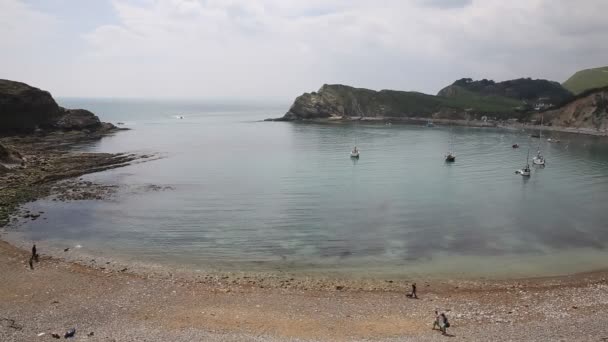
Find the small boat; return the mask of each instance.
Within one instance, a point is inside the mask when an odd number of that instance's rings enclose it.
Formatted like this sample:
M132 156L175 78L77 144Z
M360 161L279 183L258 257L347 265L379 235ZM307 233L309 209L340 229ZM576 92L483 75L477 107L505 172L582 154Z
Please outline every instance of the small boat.
M426 127L434 127L434 122L433 124L432 120L428 120L426 124Z
M519 145L518 144L514 144L513 143L512 148L515 149L519 148Z
M549 138L548 137L547 142L554 143L559 143L562 142L558 139L555 139Z
M358 159L360 155L360 151L358 150L356 146L355 146L351 152L350 155L351 158L356 158Z
M530 137L533 138L540 138L540 135L538 134L531 134Z
M531 172L529 164L529 148L528 150L526 162L526 165L521 169L515 171L515 173L520 175L524 177L529 177L531 176Z
M450 131L450 137L449 150L446 154L445 157L445 161L448 162L455 162L456 157L453 151L453 135L451 129Z
M515 173L525 177L530 177L531 173L530 167L527 163L526 166L522 169L516 171Z
M541 115L541 125L539 128L539 136L540 138L538 147L537 154L533 159L533 164L536 165L544 166L545 164L545 159L542 154L541 152L542 136L542 132L543 118Z
M537 165L541 165L544 166L545 164L545 160L541 153L540 149L537 153L537 154L533 159L533 164Z

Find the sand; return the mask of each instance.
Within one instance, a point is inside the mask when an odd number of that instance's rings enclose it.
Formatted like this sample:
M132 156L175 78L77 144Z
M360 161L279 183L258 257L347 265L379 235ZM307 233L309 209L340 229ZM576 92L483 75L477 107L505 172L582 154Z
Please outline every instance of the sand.
M364 341L437 341L452 340L475 341L608 341L608 319L605 312L608 307L608 271L597 272L560 277L501 281L476 280L440 281L417 280L420 299L411 299L404 296L410 282L377 279L377 289L359 290L356 279L344 279L345 287L333 286L342 279L333 279L330 286L320 287L318 280L276 277L264 282L257 280L242 281L244 276L163 276L84 265L47 256L42 249L40 261L32 270L28 267L29 253L0 241L0 341L51 341L53 331L62 335L70 328L77 328L75 341ZM451 337L442 336L438 331L431 330L435 307L446 312L452 325L448 331ZM299 286L285 285L286 280Z

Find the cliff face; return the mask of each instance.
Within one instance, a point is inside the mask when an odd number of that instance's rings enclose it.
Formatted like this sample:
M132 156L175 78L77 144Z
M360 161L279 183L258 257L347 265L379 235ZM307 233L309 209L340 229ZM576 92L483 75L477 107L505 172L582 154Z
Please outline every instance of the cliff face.
M478 119L485 115L509 118L517 111L517 107L521 105L520 101L490 96L486 97L471 93L466 97L448 97L428 95L423 93L388 90L377 91L340 85L324 85L318 92L306 93L298 97L284 117L278 120L287 121L330 118L367 117L405 118L410 117L427 117L451 119Z
M282 119L287 121L323 118L362 117L396 117L429 116L451 106L445 104L443 100L431 95L414 92L410 92L386 90L377 91L340 85L323 85L318 92L306 93L298 97Z
M97 116L88 111L79 109L75 110L64 109L57 104L49 92L32 87L24 83L0 79L0 134L8 135L12 134L29 133L38 129L43 130L80 130L84 129L95 130L116 128L112 125L102 123Z
M551 125L558 126L606 131L608 128L608 87L599 89L583 94L572 101L555 110L548 111L543 114L545 122L549 122Z

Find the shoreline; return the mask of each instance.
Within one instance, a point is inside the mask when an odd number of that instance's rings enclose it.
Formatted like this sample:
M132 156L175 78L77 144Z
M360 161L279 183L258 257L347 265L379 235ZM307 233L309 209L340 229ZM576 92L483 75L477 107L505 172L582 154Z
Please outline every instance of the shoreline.
M486 121L478 120L463 120L424 118L418 117L339 117L294 120L272 119L266 119L261 121L278 122L309 123L327 124L331 123L335 124L354 123L358 122L373 123L415 125L425 125L430 120L434 125L441 126L447 126L451 125L456 126L480 128L496 128L508 130L519 130L532 131L539 130L551 132L576 134L583 135L604 137L608 137L608 130L599 130L587 128L581 128L557 126L542 126L529 123L508 123L490 120Z
M608 270L566 276L499 281L483 280L461 280L427 281L417 278L419 300L405 297L412 281L386 281L387 288L359 288L342 285L315 287L290 286L296 279L269 278L265 282L249 279L244 274L235 276L248 281L237 282L231 277L209 276L194 278L171 276L160 277L128 270L100 269L48 256L43 252L31 271L27 265L28 252L4 242L0 242L0 270L3 275L0 297L0 339L8 341L27 341L35 339L37 334L45 333L41 340L52 340L49 335L54 332L62 333L74 326L79 337L94 332L87 340L100 341L115 340L180 341L195 340L218 341L230 340L239 341L354 341L362 339L376 341L442 341L447 338L430 329L435 308L446 312L453 326L447 332L461 339L475 341L549 340L590 341L603 339L606 320L599 318L608 307Z

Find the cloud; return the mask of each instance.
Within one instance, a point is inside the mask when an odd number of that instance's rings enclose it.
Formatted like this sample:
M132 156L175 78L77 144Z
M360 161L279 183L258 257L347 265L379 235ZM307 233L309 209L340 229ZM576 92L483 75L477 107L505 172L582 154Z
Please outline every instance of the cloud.
M392 0L366 1L362 0L257 0L112 0L115 17L110 23L61 39L82 42L82 47L65 63L56 65L53 72L42 72L40 76L44 84L52 84L63 95L159 97L245 97L290 99L304 91L314 90L324 83L344 83L362 87L403 89L433 92L461 77L505 79L526 76L563 80L576 69L606 64L608 33L608 25L603 15L608 9L608 3L602 0L569 1L525 0L502 1L496 0L412 0L408 1ZM44 25L29 21L34 31L30 44L50 39L37 36L36 30L51 32L52 18L16 1L0 0L11 5L9 13L26 11L31 18L42 16ZM11 52L13 62L27 50L16 45ZM57 38L57 46L65 44ZM13 20L13 25L25 25Z

